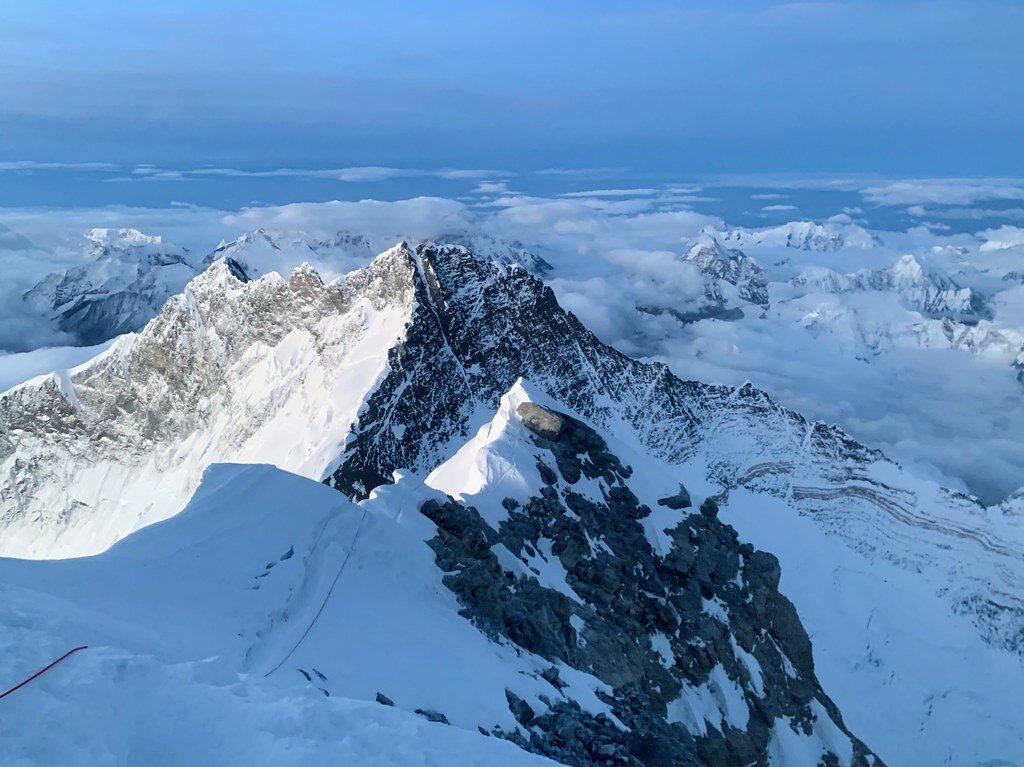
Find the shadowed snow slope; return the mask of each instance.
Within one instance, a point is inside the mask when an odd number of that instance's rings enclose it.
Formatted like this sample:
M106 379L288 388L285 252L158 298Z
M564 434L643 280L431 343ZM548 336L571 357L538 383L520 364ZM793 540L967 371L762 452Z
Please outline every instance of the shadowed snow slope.
M478 734L475 724L515 726L505 698L505 687L533 700L539 690L558 695L536 672L547 664L493 644L458 614L454 597L444 587L424 538L432 534L430 522L398 504L361 509L322 485L266 466L217 466L210 469L191 503L180 515L136 533L98 557L54 561L0 560L0 677L13 683L77 643L91 647L3 701L4 765L230 764L246 765L346 763L364 765L550 765L500 739ZM319 609L345 559L349 560L318 620L299 650L287 656ZM572 680L579 698L604 711L589 689L598 682L576 673ZM455 727L434 724L412 713L416 708L445 711ZM378 690L395 700L395 709L372 702ZM269 677L263 675L288 656L288 661Z

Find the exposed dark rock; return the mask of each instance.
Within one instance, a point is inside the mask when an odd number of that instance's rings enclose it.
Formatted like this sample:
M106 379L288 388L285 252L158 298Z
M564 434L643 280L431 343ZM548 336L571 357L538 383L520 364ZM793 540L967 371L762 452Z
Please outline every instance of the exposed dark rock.
M432 722L450 725L450 722L444 714L433 710L416 708L414 712Z
M791 603L778 592L780 572L777 558L740 542L734 529L718 520L716 503L709 499L667 531L673 545L664 557L655 554L640 522L651 513L629 488L630 473L594 429L573 417L534 405L518 411L529 419L545 486L539 494L524 501L502 503L508 517L494 530L475 509L456 502L425 502L420 510L439 527L430 543L447 586L459 597L463 614L494 639L504 638L535 654L593 674L613 688L607 703L626 729L581 709L562 689L555 666L541 675L552 684L552 697L540 711L508 691L509 710L529 733L496 731L524 747L570 765L765 765L771 729L792 722L809 728L815 703L846 733L841 717L816 680L810 642ZM671 713L677 699L698 696L700 687L742 699L746 713L721 710L720 720L701 725ZM550 551L564 570L568 592L542 585L535 576L504 571L491 547L499 542L526 563ZM583 476L601 483L598 498L574 489ZM869 750L852 735L856 767L867 767Z
M524 402L518 406L517 412L525 426L540 437L549 440L557 440L562 430L564 422L562 418L548 410L530 402Z
M389 706L393 706L395 705L393 700L381 693L377 691L376 698L376 702L383 705Z
M679 492L674 495L659 499L658 504L674 510L680 510L692 507L691 497L687 489L681 484Z

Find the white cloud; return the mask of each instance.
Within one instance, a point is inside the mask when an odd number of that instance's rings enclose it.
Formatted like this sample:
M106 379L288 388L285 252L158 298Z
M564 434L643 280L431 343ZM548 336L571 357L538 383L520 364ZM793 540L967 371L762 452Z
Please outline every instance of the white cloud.
M475 187L474 192L478 194L505 194L510 192L506 181L482 181Z
M583 177L592 177L612 175L626 172L628 169L621 167L601 167L579 168L555 167L550 167L534 171L535 175L548 176Z
M58 170L103 171L117 170L118 166L109 163L99 162L44 162L25 160L18 161L6 161L0 162L0 172L11 171Z
M175 180L190 177L215 176L250 178L313 178L334 180L353 183L370 183L405 178L437 178L449 180L473 180L512 175L507 172L487 169L455 168L422 169L385 166L357 166L341 168L318 169L286 168L255 170L225 167L163 168L151 165L138 165L131 172L131 176L119 180Z
M927 204L950 205L969 205L982 200L1024 200L1024 179L918 179L893 181L862 188L863 198L869 202L886 205L918 205Z
M798 206L787 204L775 204L761 207L762 212L782 212L799 210Z
M1024 246L1024 228L1014 226L1004 225L996 229L989 229L979 232L978 236L985 239L985 243L981 246L981 250L985 251L996 250L1002 250L1019 246Z
M566 192L559 195L559 197L570 198L609 197L632 197L653 195L658 194L660 190L651 188L635 188L633 189L601 189L585 191Z
M444 198L421 197L393 202L366 200L350 202L338 201L319 203L297 203L280 206L252 207L224 215L221 220L226 225L241 231L250 231L259 227L288 230L302 230L315 233L335 233L341 230L348 230L374 238L404 238L415 240L468 231L474 225L474 218L464 203Z
M979 221L987 219L999 219L1009 221L1024 221L1024 208L1020 207L1008 208L956 207L942 207L926 208L920 205L908 207L907 212L912 215L919 217L929 216L949 220L970 220Z

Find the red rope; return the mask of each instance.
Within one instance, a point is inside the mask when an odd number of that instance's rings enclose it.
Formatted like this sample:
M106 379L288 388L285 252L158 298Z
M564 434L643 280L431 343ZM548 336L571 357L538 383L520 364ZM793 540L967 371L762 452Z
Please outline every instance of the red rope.
M0 694L0 699L5 697L31 682L63 661L73 654L81 650L87 649L89 646L79 646L72 649L32 675L25 679L15 686Z

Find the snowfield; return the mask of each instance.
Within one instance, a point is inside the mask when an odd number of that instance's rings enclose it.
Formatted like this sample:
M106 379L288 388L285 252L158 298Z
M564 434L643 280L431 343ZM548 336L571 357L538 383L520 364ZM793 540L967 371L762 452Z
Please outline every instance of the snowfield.
M429 522L398 504L360 508L323 485L268 466L219 465L210 469L188 508L176 517L140 531L100 556L57 561L0 560L0 673L4 682L28 674L79 643L90 647L3 701L3 763L12 765L119 764L320 764L337 760L360 765L441 765L445 764L502 765L553 764L476 730L476 723L514 723L503 698L506 684L530 697L550 686L535 676L542 662L501 650L458 616L453 596L443 588L424 539ZM346 553L354 552L314 628L295 652L290 652L316 614ZM432 723L411 712L416 708L445 711L455 726ZM378 690L395 700L395 708L373 702Z

